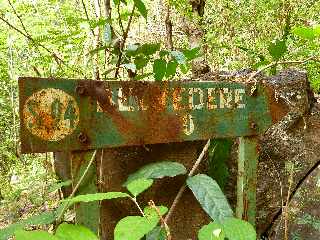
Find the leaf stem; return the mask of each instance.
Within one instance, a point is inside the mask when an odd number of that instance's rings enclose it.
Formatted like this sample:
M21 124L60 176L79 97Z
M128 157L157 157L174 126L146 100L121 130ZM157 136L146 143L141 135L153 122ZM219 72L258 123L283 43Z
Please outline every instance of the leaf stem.
M85 170L77 183L69 197L70 198L72 198L74 196L83 180L87 174L90 168L93 163L94 159L95 161L95 155L96 157L97 150L95 150L92 155L90 160ZM66 211L70 204L68 200L62 209L57 219L57 222L60 222L62 217L63 217L64 212Z

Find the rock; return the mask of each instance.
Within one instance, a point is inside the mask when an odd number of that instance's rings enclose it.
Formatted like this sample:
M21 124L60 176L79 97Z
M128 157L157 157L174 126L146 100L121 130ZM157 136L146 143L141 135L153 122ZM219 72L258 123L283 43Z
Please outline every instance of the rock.
M289 202L290 202L287 215L284 208L284 212L278 217L269 234L269 239L271 240L284 239L285 227L285 218L287 221L287 225L288 239L301 239L316 240L320 239L320 211L319 207L320 201L320 164L314 169L313 169L299 185L297 189L294 193Z

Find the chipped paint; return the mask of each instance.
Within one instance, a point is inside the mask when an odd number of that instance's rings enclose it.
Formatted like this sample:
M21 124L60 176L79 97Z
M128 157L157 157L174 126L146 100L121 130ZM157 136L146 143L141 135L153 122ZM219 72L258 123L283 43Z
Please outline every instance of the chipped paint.
M59 89L50 88L46 88L32 94L26 101L23 107L23 122L27 129L35 136L47 141L58 141L71 134L77 128L79 120L79 108L74 98L65 92Z

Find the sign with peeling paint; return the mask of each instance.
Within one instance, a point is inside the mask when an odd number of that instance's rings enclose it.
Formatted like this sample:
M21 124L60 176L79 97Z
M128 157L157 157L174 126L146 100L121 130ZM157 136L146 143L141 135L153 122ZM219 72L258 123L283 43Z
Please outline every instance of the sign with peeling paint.
M19 78L22 153L70 150L81 150L97 148L164 143L199 140L213 138L219 138L258 135L264 132L273 122L282 117L282 105L276 101L272 88L265 84L260 84L252 96L250 86L240 82L212 81L199 82L194 81L150 82L128 81L106 81L30 78Z

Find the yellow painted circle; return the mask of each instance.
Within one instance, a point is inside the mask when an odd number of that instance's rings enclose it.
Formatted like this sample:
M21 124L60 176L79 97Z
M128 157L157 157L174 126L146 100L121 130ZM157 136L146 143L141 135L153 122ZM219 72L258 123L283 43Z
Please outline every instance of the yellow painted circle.
M46 141L59 141L72 133L76 128L79 122L79 109L77 103L74 98L60 89L48 88L47 89L43 89L33 94L27 99L23 108L23 118L26 128L34 135Z

